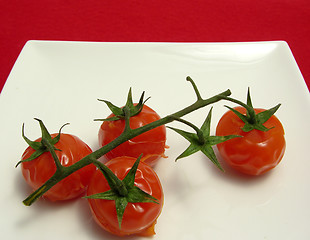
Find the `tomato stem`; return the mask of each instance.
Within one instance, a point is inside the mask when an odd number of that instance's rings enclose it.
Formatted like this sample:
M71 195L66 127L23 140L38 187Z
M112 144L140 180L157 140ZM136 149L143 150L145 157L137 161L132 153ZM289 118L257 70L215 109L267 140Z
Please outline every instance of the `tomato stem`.
M49 141L44 138L42 140L42 144L46 147L52 156L53 159L58 170L59 171L63 171L61 170L65 167L62 166L60 161L58 157L55 152L55 148Z
M202 130L200 129L195 125L190 122L185 120L181 118L175 118L175 120L183 123L189 126L195 130L197 134L199 144L203 145L205 142L205 141Z
M229 97L225 97L224 99L229 101L231 102L238 103L236 104L240 105L246 109L249 117L248 120L249 123L251 124L255 124L256 122L256 115L254 110L253 107L250 106L236 99Z
M111 189L116 192L121 196L126 196L128 195L128 191L126 187L120 179L106 166L102 163L96 160L97 161L93 161L93 164L102 172L106 179Z
M202 99L202 98L196 86L191 78L187 78L188 81L190 81L194 88L195 92L197 96L197 101L181 110L167 116L158 120L143 126L135 129L131 129L129 125L129 120L127 108L123 109L128 123L126 124L127 126L121 135L109 143L85 157L76 163L70 166L64 167L62 166L58 168L53 176L48 180L38 189L33 192L29 197L24 200L25 205L30 206L34 202L48 190L52 187L57 183L71 174L76 171L90 164L94 164L105 174L110 171L105 167L106 166L96 161L101 157L119 145L143 133L162 125L164 125L174 121L179 118L190 113L206 106L227 98L231 95L231 91L227 90L221 93L207 99ZM119 184L117 178L111 177L113 181L115 181L117 185L117 191L119 191L121 195L126 194L125 190L123 190L123 186Z
M30 206L39 198L46 192L59 182L80 169L90 164L94 163L94 159L91 155L87 155L90 157L84 158L83 157L83 161L79 161L72 165L67 167L62 166L61 170L57 169L53 176L48 179L44 184L28 196L23 202L26 206Z
M192 84L193 87L197 97L197 101L202 100L202 98L196 84L195 83L192 79L192 78L188 76L186 79L188 81Z
M130 129L130 108L129 110L128 106L124 106L123 111L124 111L125 119L125 127L123 132L130 131L131 127Z

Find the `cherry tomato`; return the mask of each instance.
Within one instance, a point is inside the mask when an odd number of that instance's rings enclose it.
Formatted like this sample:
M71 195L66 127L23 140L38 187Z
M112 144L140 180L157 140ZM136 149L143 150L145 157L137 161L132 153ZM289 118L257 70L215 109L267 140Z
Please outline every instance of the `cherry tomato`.
M251 175L260 175L268 171L278 165L284 154L286 145L284 135L284 130L282 125L276 116L272 115L270 119L263 124L266 127L271 129L265 132L254 129L248 132L244 132L241 128L245 125L235 113L228 111L223 115L218 124L216 130L216 135L220 136L229 135L239 135L244 137L232 139L217 145L220 155L231 167L243 173ZM233 108L243 114L247 111L242 107ZM254 109L256 113L264 111L264 109Z
M84 193L92 175L96 169L94 165L89 165L72 174L58 183L45 193L43 196L52 201L67 200L77 197ZM50 152L46 152L35 159L21 164L22 173L26 181L34 190L38 188L48 180L56 171L56 166ZM92 152L89 146L77 137L69 134L65 134L61 133L59 141L54 146L62 151L55 151L60 161L63 166L70 166ZM35 150L30 147L28 147L22 155L22 160L29 158ZM51 134L53 139L57 134ZM42 139L40 138L35 141L39 141Z
M106 154L105 157L110 160L116 157L124 156L128 156L138 158L142 152L143 154L142 161L150 165L150 166L154 166L160 157L165 157L164 153L166 145L165 146L166 138L166 129L164 125L163 125L142 134L130 140L123 143L117 147ZM111 121L107 121L103 122L100 128L98 136L99 138L99 144L101 147L107 144L113 140L117 137L123 132L125 125L125 120L121 120ZM160 116L152 109L144 104L142 111L138 114L130 118L130 127L133 129L140 127L152 122L160 119ZM115 116L113 113L108 118Z
M163 192L161 184L158 177L153 169L148 165L140 161L135 177L135 185L158 200L159 204L150 202L136 203L128 203L123 216L121 228L119 228L115 206L115 201L111 200L95 199L88 199L92 214L97 223L105 230L113 234L120 236L135 234L147 236L155 234L154 227L157 219L161 212L163 204ZM124 156L113 159L107 162L106 166L110 168L118 178L122 180L132 167L136 159L134 158ZM101 172L98 169L93 176L87 190L87 196L91 195L109 190L110 188L105 178Z

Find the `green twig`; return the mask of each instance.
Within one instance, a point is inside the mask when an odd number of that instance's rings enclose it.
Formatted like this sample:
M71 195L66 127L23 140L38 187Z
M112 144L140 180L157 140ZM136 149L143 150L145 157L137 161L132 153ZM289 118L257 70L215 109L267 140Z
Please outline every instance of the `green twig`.
M61 171L57 169L54 175L38 189L33 192L29 197L24 200L24 205L30 206L34 202L47 191L57 183L71 174L76 171L90 164L94 164L98 167L102 167L102 172L107 171L102 165L98 163L97 159L98 159L119 145L143 133L162 125L164 125L174 121L179 118L190 113L206 106L227 98L231 93L229 89L219 94L207 99L202 99L198 91L197 87L194 86L192 80L191 82L194 87L197 97L197 101L189 106L183 109L165 117L153 122L143 126L132 130L129 126L129 120L126 116L128 122L126 128L122 134L118 137L109 143L85 157L76 163L70 166L65 167L61 167ZM126 113L126 107L123 111Z

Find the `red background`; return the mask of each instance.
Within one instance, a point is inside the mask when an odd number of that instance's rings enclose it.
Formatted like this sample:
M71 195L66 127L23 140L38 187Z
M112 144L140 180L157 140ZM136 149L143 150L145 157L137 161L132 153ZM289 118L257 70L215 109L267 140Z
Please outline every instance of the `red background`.
M262 0L258 1L248 0L137 0L126 1L116 0L111 1L103 0L43 0L39 1L13 0L8 1L0 0L0 90L1 90L24 44L29 40L55 40L121 42L226 42L283 40L288 42L308 86L310 89L310 0Z

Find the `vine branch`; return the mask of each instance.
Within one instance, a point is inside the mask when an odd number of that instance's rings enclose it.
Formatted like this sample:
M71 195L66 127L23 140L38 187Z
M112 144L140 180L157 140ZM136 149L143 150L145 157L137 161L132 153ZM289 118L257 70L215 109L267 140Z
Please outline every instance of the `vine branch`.
M135 129L131 129L129 125L129 118L128 109L124 108L123 110L125 114L126 127L122 134L118 137L109 143L85 157L78 162L70 166L64 167L57 167L55 174L40 187L27 197L23 202L26 206L30 206L33 203L47 191L56 184L60 181L68 176L74 172L90 164L93 164L100 168L104 175L107 170L104 164L100 164L97 160L104 155L122 143L127 141L141 134L157 127L163 125L167 124L181 118L181 117L206 106L227 98L227 97L231 95L231 91L227 90L214 96L207 99L203 99L200 94L195 84L192 79L188 77L187 80L190 81L196 93L197 99L194 103L183 109L153 122L143 126Z

